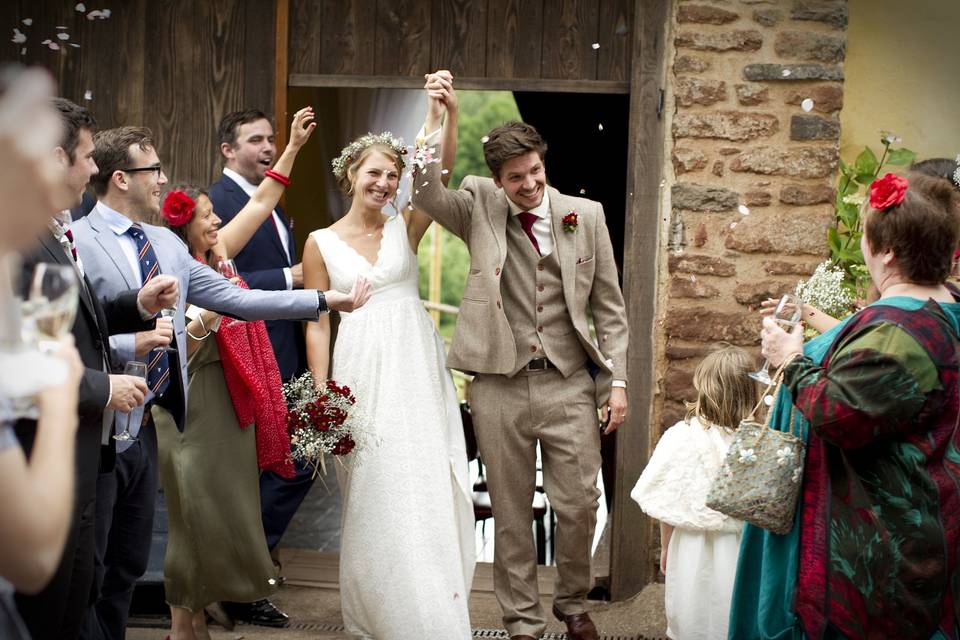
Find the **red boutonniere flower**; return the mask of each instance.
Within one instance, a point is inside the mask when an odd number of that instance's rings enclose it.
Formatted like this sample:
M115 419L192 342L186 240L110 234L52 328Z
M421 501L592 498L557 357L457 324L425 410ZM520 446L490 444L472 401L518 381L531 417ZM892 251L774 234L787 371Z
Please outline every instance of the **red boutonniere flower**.
M881 211L886 211L895 206L899 205L903 200L908 187L908 181L901 177L891 173L887 173L881 178L874 180L870 187L869 199L869 203L872 208Z
M571 211L566 215L562 218L562 223L564 231L568 233L572 233L576 231L578 226L578 215L575 211Z
M195 201L182 190L174 190L167 194L161 209L161 213L171 227L179 227L188 223L192 218L196 205Z

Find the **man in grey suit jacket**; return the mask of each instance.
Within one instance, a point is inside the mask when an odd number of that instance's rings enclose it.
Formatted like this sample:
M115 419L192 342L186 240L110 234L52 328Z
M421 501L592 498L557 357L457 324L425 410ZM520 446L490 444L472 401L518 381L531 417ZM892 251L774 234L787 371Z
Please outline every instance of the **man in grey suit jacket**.
M282 291L247 290L234 285L190 255L184 243L168 229L142 222L159 216L161 190L166 181L149 129L123 127L99 132L94 139L94 160L101 171L90 181L100 201L91 213L71 227L90 282L97 295L104 297L138 286L157 272L178 278L180 295L173 318L172 341L177 350L158 361L149 332L113 336L110 340L115 362L146 361L170 374L168 385L157 384L158 396L151 399L171 412L182 430L185 419L187 394L186 340L184 310L187 302L243 320L287 319L313 320L329 309L349 311L363 304L370 293L367 284L361 281L350 294L312 290ZM144 573L148 558L158 480L156 438L149 412L142 408L130 416L131 432L138 440L119 443L115 472L98 478L96 523L99 597L89 611L82 638L123 639L134 583Z
M441 186L439 165L418 151L421 169L415 177L413 204L467 243L471 262L448 362L450 367L477 373L470 391L475 429L487 479L496 526L494 585L506 629L514 640L538 639L547 625L540 603L531 521L536 472L536 445L541 448L544 488L558 518L554 549L558 573L552 613L565 624L571 640L595 640L599 635L586 610L586 596L591 586L591 550L599 493L596 483L601 463L597 408L601 408L607 434L625 420L628 333L623 299L601 204L586 199L568 196L547 185L544 158L547 146L533 127L513 121L491 131L484 141L484 155L493 179L467 175L456 192ZM456 100L447 71L428 76L429 108L419 149L439 147L437 136L446 101ZM588 311L592 314L597 340L590 333ZM588 362L598 371L595 381L588 372Z

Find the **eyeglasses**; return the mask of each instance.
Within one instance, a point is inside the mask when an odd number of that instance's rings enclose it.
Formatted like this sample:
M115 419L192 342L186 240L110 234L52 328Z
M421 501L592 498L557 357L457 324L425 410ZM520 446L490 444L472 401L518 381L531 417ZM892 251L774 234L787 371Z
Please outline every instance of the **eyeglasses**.
M162 170L161 164L157 164L150 166L146 167L130 168L122 168L118 170L129 173L148 172L156 172L158 180Z

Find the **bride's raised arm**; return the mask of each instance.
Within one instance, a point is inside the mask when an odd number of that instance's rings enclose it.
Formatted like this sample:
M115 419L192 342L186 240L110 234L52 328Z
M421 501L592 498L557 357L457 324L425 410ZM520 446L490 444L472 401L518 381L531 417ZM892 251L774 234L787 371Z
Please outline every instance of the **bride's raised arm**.
M247 203L234 218L220 229L218 243L214 250L215 255L232 257L241 251L262 223L271 215L287 185L282 181L268 176L263 179ZM291 126L290 139L283 152L271 170L283 178L288 178L292 171L296 156L310 137L316 126L313 109L309 106L295 112Z
M445 188L448 185L455 160L457 148L457 140L458 98L454 89L452 76L448 71L442 70L429 75L427 86L428 109L440 107L445 113L441 134L441 181ZM411 205L406 208L405 213L409 240L415 252L419 243L432 221L431 218Z

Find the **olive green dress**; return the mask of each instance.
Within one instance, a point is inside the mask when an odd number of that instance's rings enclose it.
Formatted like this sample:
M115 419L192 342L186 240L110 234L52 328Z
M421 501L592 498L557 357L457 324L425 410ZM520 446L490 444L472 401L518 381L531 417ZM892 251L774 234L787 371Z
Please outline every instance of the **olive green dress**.
M165 565L166 599L169 605L196 611L216 601L252 602L269 596L276 588L277 573L269 554L261 519L255 427L240 428L226 384L216 338L211 334L188 360L189 384L187 419L184 431L179 433L170 413L157 405L152 409L158 438L160 483L165 493L169 519L169 529Z

